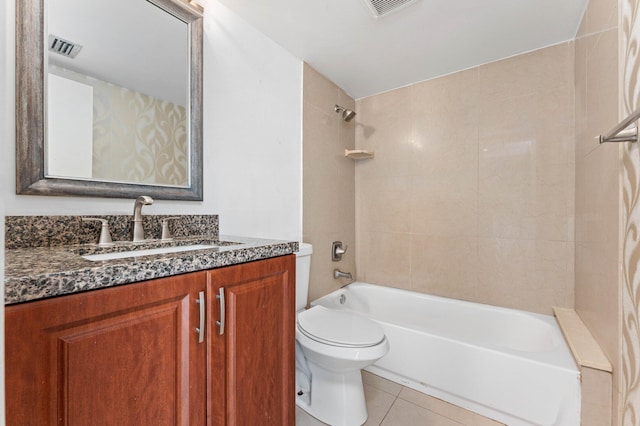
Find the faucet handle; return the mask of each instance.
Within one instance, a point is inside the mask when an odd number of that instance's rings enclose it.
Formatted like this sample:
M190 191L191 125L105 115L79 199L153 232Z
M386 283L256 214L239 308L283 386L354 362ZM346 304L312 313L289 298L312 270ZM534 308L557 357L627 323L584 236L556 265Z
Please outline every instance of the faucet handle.
M89 217L83 217L80 219L84 222L92 221L96 221L101 222L101 231L98 244L100 246L110 246L114 244L111 237L108 222L106 219Z
M161 236L161 240L167 241L168 240L172 240L173 236L169 228L168 223L171 220L180 219L180 217L168 217L161 219L162 231Z
M332 243L331 256L331 260L334 262L341 261L343 256L346 252L348 248L348 247L345 243L344 247L342 241L335 241Z

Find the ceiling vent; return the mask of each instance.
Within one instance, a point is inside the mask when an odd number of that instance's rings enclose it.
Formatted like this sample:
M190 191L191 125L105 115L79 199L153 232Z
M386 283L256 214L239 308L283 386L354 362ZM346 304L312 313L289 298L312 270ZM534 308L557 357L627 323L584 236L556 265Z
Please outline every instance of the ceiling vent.
M73 42L66 40L54 35L50 34L48 38L48 50L66 57L75 58L82 48L82 46Z
M396 11L416 2L418 0L362 0L365 4L371 11L376 18L386 16L392 12Z

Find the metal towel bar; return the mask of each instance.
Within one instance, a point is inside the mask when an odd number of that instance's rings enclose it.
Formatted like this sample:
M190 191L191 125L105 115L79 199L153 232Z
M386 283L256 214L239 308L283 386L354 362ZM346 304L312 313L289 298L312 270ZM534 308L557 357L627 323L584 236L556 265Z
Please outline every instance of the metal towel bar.
M599 143L612 142L638 142L638 126L627 128L630 124L636 121L640 118L640 108L638 108L624 120L620 123L606 135L601 135L598 137Z

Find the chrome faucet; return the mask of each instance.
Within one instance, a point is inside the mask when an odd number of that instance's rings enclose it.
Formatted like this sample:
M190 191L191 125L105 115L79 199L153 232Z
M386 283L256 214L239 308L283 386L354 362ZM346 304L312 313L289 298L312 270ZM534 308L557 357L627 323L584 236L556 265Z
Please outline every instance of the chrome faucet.
M345 272L341 271L338 269L334 269L333 275L335 279L344 278L348 279L348 282L347 282L339 288L343 288L354 282L355 282L350 272ZM341 299L341 303L345 303L342 301Z
M144 241L144 232L142 216L142 205L149 205L153 204L153 199L148 196L139 196L136 200L134 205L133 222L133 242Z
M334 279L343 278L350 279L348 280L353 280L352 275L350 272L343 272L337 269L334 269Z

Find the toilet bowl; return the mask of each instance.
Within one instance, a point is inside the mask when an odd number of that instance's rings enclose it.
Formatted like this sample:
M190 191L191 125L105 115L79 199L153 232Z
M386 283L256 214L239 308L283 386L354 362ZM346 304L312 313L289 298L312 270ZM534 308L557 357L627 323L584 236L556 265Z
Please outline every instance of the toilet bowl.
M297 318L296 337L302 348L307 360L311 361L333 372L338 373L366 367L384 355L388 349L388 343L381 327L372 321L355 313L330 309L323 306L315 306L310 309L299 313Z
M367 419L367 412L361 375L361 369L375 362L388 352L389 345L381 327L372 321L357 314L316 306L298 314L296 332L296 338L302 349L311 375L310 397L306 401L298 395L298 405L313 416L332 426L351 426L362 425Z
M356 313L319 306L315 306L307 310L298 310L296 322L296 340L301 350L297 355L296 363L297 367L296 380L305 380L305 385L297 385L296 404L310 415L332 426L360 426L368 419L361 375L361 370L384 356L389 351L389 344L380 325ZM303 273L301 280L305 279L303 269L306 265L298 263L296 288L299 296L298 305L302 305L302 291L305 306L308 286L308 271L305 282L298 282L298 274ZM308 258L311 253L311 245L301 244L298 261L304 256Z

